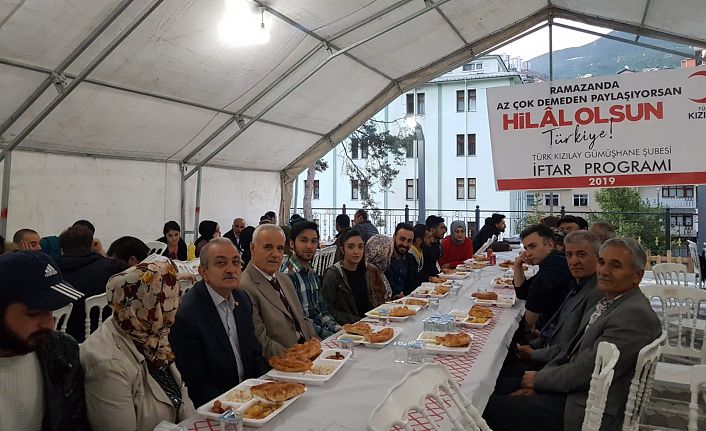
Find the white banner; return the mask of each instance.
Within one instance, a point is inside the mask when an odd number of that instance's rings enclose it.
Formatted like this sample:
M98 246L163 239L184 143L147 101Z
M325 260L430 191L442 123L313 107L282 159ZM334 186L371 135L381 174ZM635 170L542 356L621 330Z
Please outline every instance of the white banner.
M497 190L560 189L574 188L640 186L679 184L706 184L706 66L653 72L627 73L603 77L491 88L487 89L487 98L494 170Z

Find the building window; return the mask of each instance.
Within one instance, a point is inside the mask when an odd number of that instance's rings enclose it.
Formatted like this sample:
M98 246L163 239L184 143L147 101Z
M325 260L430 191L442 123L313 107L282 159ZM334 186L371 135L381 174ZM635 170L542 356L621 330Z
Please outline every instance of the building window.
M413 158L414 156L414 141L410 137L405 144L406 152L406 157L409 158Z
M573 194L573 206L576 207L588 207L589 203L588 200L589 202L588 194Z
M682 226L693 227L693 214L671 214L670 217L670 221L672 226Z
M476 90L474 89L469 89L468 92L468 111L476 111Z
M351 182L351 200L358 200L359 198L359 187L358 180L352 179Z
M417 93L417 114L422 115L426 114L425 113L425 93Z
M463 71L478 71L483 69L483 64L481 63L469 63L463 65Z
M406 198L407 200L411 200L418 199L418 180L416 181L413 179L406 179Z
M475 156L476 154L476 134L468 134L467 137L467 144L468 149L467 154L469 156Z
M553 197L553 204L552 201L552 194L548 193L544 193L544 205L547 206L559 206L559 194L554 192Z
M319 180L314 180L313 199L314 199L318 200L320 197L320 193ZM304 180L304 187L306 191L307 184L307 180Z
M694 186L666 186L662 188L662 198L694 198Z
M463 112L465 109L465 103L464 90L457 90L456 93L456 111L459 112Z
M456 137L457 152L457 156L464 156L465 154L464 150L465 148L464 135L462 134L457 134Z
M529 207L533 207L537 206L537 203L535 194L530 192L527 192L526 197L526 206Z
M368 157L368 142L365 141L360 143L360 155L361 159L367 159Z
M415 114L414 109L414 94L412 93L408 93L410 94L406 94L406 114L409 115L413 115Z
M350 148L351 152L351 158L354 159L358 159L359 157L359 148L360 144L358 140L359 139L354 138L352 139L351 140L351 144Z
M472 199L472 200L476 199L476 178L469 178L467 179L468 185L468 199Z
M456 189L457 199L464 199L465 191L465 189L464 178L457 178L456 181Z

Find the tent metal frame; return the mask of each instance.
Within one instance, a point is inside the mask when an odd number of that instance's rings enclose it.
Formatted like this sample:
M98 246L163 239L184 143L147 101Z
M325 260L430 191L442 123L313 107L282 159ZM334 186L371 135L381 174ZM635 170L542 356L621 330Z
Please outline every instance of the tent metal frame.
M67 69L135 0L122 0L54 70L7 59L0 59L0 64L29 70L48 75L0 127L0 136L10 128L55 81L56 76L72 79L68 85L58 87L59 93L9 143L0 148L0 160L4 160L2 195L0 199L0 234L6 235L11 166L11 154L71 92L84 83L228 115L228 119L183 158L178 160L126 157L115 155L95 155L79 152L26 148L26 150L62 154L79 154L105 158L179 163L181 178L182 227L185 221L186 194L185 182L197 172L196 222L200 203L200 190L203 167L211 167L272 172L264 169L249 169L215 164L210 162L246 130L257 122L310 134L321 137L310 148L280 171L284 197L284 187L291 184L306 163L315 160L343 139L368 117L399 95L449 69L549 25L553 25L689 58L698 58L698 56L640 42L642 36L658 38L694 46L705 46L706 41L648 28L645 24L652 0L646 0L640 25L636 25L589 14L570 11L555 5L549 0L546 6L525 18L475 41L467 41L440 7L452 0L424 0L425 7L378 31L344 48L333 43L338 39L415 0L401 0L345 28L327 39L258 0L249 0L275 17L318 41L318 45L309 51L237 111L219 108L193 101L89 78L89 74L117 48L164 0L153 0L98 54L76 75L65 73ZM344 56L389 81L389 85L337 127L327 132L312 130L264 119L267 113L329 63L339 56ZM463 43L462 47L424 67L401 77L391 77L352 54L352 50L431 11L436 11ZM324 48L331 54L314 69L289 87L272 102L255 115L245 115L246 111ZM635 34L634 40L602 34L554 21L556 17ZM196 163L190 163L199 153L228 129L235 122L239 129L231 134L212 151ZM280 208L289 207L283 203Z

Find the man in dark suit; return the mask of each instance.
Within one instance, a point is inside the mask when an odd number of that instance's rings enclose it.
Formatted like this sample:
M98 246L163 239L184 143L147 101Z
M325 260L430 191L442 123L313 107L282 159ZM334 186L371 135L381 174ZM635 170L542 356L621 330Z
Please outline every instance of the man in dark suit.
M231 240L242 255L243 249L240 239L241 232L246 228L245 220L241 218L235 218L232 225L232 230L226 232L223 236Z
M232 388L245 379L259 377L268 370L255 334L252 321L252 306L248 295L240 289L241 265L240 254L229 239L217 238L208 242L201 250L199 272L203 280L199 282L184 296L169 336L170 343L175 354L177 367L189 389L189 396L197 407Z
M599 343L605 341L615 344L620 352L612 383L608 392L601 430L620 429L638 353L644 347L659 337L661 330L659 319L638 287L644 273L646 258L645 252L637 242L628 238L617 238L606 241L601 247L597 269L598 289L605 294L594 308L585 312L582 324L586 329L575 336L564 351L539 372L527 371L522 378L522 388L510 395L492 395L483 415L493 431L524 429L565 430L572 431L581 429L590 382Z
M284 233L280 227L272 224L264 224L255 229L251 246L252 259L243 272L241 287L249 296L253 305L253 325L265 357L281 355L290 347L316 336L312 322L306 316L290 278L279 271L283 260L285 239Z

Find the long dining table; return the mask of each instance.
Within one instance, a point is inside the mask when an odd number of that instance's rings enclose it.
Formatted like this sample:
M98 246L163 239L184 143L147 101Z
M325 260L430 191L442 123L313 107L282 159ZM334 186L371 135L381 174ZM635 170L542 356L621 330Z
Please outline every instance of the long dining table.
M367 420L374 407L383 400L390 387L401 381L405 374L421 366L395 362L393 342L381 349L357 345L352 358L344 364L332 379L321 386L308 386L306 393L260 429L265 430L310 431L361 431L367 429ZM471 351L461 356L439 355L431 356L428 361L443 364L459 384L463 392L478 410L483 411L494 388L497 377L524 310L524 301L518 300L512 308L491 307L495 314L492 322L482 329L457 329L472 334ZM441 298L438 310L423 309L415 316L402 322L392 322L392 325L402 327L403 331L395 341L413 341L423 330L423 320L436 312L444 313L456 309L469 309L473 304L472 293L479 290L491 290L491 280L495 277L504 275L507 270L496 265L482 268L479 280L471 276L462 280L462 285L457 298ZM219 429L219 423L198 417L192 417L179 424L184 429L191 431L214 431ZM440 429L450 429L450 421L441 414L441 409L429 401L427 406ZM422 416L412 413L410 417L415 430L429 430L433 429ZM323 348L339 348L337 334L321 342ZM516 257L517 251L497 253L497 263Z

